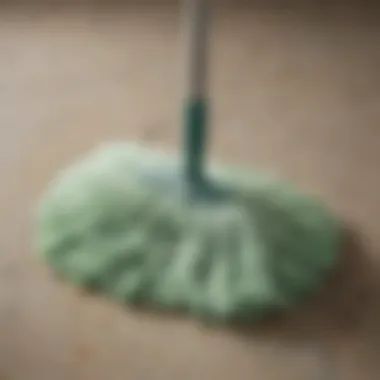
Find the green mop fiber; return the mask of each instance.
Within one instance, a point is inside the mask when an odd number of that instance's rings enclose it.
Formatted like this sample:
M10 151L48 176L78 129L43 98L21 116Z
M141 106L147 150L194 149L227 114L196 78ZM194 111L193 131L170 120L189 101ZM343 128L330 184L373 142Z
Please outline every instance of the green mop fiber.
M339 224L317 200L301 194L288 183L232 166L209 165L206 177L204 159L207 110L205 99L206 1L188 0L190 28L190 57L189 94L186 111L184 160L161 152L154 152L135 143L110 143L96 149L73 166L65 170L54 180L39 204L36 241L38 250L57 273L80 286L97 290L123 302L185 311L203 318L225 321L249 321L292 307L303 298L315 292L336 260L340 234Z

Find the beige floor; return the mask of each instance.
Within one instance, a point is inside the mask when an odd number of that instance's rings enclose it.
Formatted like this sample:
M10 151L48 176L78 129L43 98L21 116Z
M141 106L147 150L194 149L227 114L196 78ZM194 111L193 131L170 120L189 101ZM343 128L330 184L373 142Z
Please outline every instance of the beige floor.
M235 10L220 11L214 21L211 81L212 85L214 138L212 149L216 156L273 171L320 196L354 228L356 237L345 245L343 263L324 291L308 304L279 321L240 333L199 326L196 322L135 313L96 297L85 295L56 280L32 250L30 240L33 204L55 171L98 142L109 139L141 139L153 145L176 146L181 86L179 24L175 7L150 8L94 11L82 10L0 12L0 210L0 380L67 380L128 379L132 380L223 379L297 380L315 379L370 380L379 378L380 314L378 262L380 258L379 195L380 125L380 29L372 17L355 17L347 13L316 16L312 11L307 13Z

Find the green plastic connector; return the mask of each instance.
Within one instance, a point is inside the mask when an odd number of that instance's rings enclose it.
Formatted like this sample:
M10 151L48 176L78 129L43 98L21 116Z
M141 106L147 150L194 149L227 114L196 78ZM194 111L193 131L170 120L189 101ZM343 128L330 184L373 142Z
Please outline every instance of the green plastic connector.
M195 99L188 102L185 107L185 178L191 185L197 187L202 185L204 181L203 171L204 167L204 160L207 134L207 107L205 101L202 99Z

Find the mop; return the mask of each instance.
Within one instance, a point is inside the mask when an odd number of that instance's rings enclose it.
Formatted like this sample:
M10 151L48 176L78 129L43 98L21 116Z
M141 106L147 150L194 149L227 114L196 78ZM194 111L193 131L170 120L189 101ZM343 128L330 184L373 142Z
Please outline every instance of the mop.
M206 0L187 0L185 10L188 23L188 88L185 100L184 141L183 152L177 156L149 149L139 143L117 142L106 143L90 152L76 163L64 170L51 182L38 205L36 228L36 244L38 251L57 274L78 286L102 293L121 302L147 307L179 311L217 322L257 321L267 315L280 312L293 307L320 288L327 273L336 261L341 229L336 218L327 211L320 201L297 190L287 182L232 165L205 164L207 129L206 69L209 4Z

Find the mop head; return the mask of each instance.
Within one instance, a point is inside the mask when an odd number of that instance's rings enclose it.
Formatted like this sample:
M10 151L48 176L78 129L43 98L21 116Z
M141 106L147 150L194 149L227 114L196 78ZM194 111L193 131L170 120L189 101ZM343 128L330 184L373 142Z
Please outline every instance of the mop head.
M182 310L202 317L225 321L247 321L291 307L303 297L317 291L327 271L335 263L340 229L336 221L317 201L301 195L285 183L232 168L210 168L210 178L223 189L228 189L228 196L215 200L210 199L190 200L180 174L183 167L175 159L134 145L115 143L96 150L77 164L65 171L53 182L39 205L37 228L37 248L56 272L78 285L100 291L122 301L157 307Z

